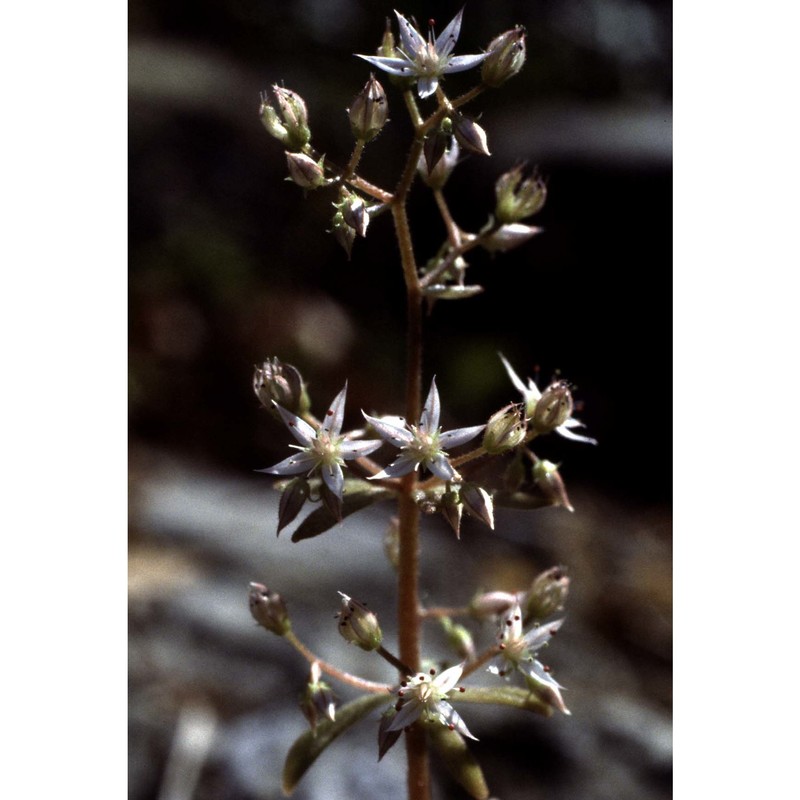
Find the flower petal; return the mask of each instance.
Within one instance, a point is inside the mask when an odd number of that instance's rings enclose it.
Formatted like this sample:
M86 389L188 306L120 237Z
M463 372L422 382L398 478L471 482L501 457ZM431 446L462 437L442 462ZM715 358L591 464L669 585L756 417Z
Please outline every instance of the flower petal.
M418 96L422 99L426 98L434 93L438 86L438 76L429 76L427 77L420 77L417 84L417 88Z
M467 70L479 64L487 58L488 52L483 54L465 55L452 57L448 62L443 71L446 74L456 73Z
M302 444L307 447L316 439L317 431L309 423L275 403L274 406L278 411L284 422L296 439Z
M289 475L298 474L312 470L317 464L316 458L312 455L306 452L302 452L285 459L274 466L256 471L261 472L280 475Z
M555 429L555 432L566 438L575 441L584 442L590 444L597 445L598 441L590 437L583 436L572 432L569 428L575 426L569 426L565 423ZM571 420L567 420L568 423Z
M365 60L382 70L390 74L401 77L408 77L413 74L412 65L407 59L375 56L370 56L359 54L354 55Z
M482 432L486 426L483 425L469 427L456 429L441 433L438 440L443 449L448 449L457 447L469 441Z
M434 377L432 381L430 390L424 405L420 420L420 428L427 433L433 433L438 429L441 409L439 394L436 386Z
M439 453L435 458L427 460L423 464L435 475L445 481L450 481L455 480L458 474L452 466L447 458L443 453Z
M472 735L461 717L451 704L445 701L440 701L434 705L434 712L445 726L458 731L461 735L469 738L478 741L476 737Z
M380 479L401 477L417 469L418 463L415 459L407 454L401 454L394 462L375 475L369 477L369 479Z
M416 698L413 697L405 702L386 728L386 731L391 731L402 730L416 720L419 716L422 709L422 706Z
M438 56L448 56L453 50L460 34L463 11L463 7L455 16L436 39L435 44L435 49Z
M347 382L344 387L335 397L321 424L321 430L328 432L334 436L338 436L341 430L343 419L347 388Z
M368 415L362 411L363 416L381 437L381 438L397 447L401 447L412 442L414 437L412 433L404 427L400 427L393 422L389 422L384 419L379 419Z
M325 484L331 492L340 500L342 499L342 494L344 479L342 468L337 462L332 464L326 464L321 467L320 472L322 478Z
M553 635L562 625L564 621L563 618L534 628L525 635L525 639L527 646L532 653L536 653L543 645L547 644Z
M379 448L384 444L384 440L357 440L355 441L344 441L339 446L338 452L340 457L345 460L349 460L370 454Z
M464 662L444 670L433 679L433 684L440 692L445 693L451 691L460 679L463 672Z
M395 10L398 21L398 26L401 43L401 50L408 56L412 58L422 49L426 47L425 39L422 36L406 17Z
M545 672L542 666L538 661L535 661L526 668L519 667L524 674L526 682L530 688L540 695L553 706L567 715L572 714L566 706L560 692L561 687L549 674Z
M498 353L503 364L512 383L518 391L522 393L526 400L529 396L537 400L541 397L541 393L538 389L533 381L530 381L527 387L522 381L502 354Z

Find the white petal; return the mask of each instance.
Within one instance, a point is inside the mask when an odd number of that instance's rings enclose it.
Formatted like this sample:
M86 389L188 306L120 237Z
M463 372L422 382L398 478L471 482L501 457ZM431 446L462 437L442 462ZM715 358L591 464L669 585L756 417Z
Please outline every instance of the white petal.
M433 684L440 692L445 693L453 689L460 679L463 672L464 662L460 664L449 668L443 671L433 679Z
M313 455L303 452L288 458L269 468L261 469L255 471L280 475L287 475L298 474L312 470L317 465L317 460Z
M342 442L339 446L339 454L342 459L349 460L370 454L379 448L384 444L384 440L357 440L355 441L348 441Z
M549 641L554 633L562 626L564 620L560 619L532 629L525 636L526 643L529 649L534 653Z
M563 424L555 429L555 431L562 436L574 441L584 442L590 444L596 445L599 443L595 439L577 434L572 432L566 424Z
M334 463L329 465L323 465L320 471L323 481L331 492L340 500L342 499L342 494L344 479L342 468L339 464Z
M457 447L471 440L483 431L486 426L481 424L480 426L467 427L444 432L439 437L439 443L443 449L448 449Z
M415 470L418 466L418 462L407 455L401 454L394 462L375 475L369 477L370 480L401 477Z
M489 55L489 53L459 56L452 57L448 62L444 69L445 74L455 73L467 70L481 63Z
M451 704L441 700L435 707L435 712L446 726L458 731L461 735L477 741L477 739L469 730L461 717Z
M316 439L317 432L309 423L275 403L275 407L278 411L284 422L296 439L302 444L307 447Z
M450 22L436 39L435 44L435 48L437 55L442 56L449 55L454 48L460 33L463 11L463 7Z
M405 427L400 427L393 422L389 422L384 419L379 419L368 415L362 411L364 417L382 438L397 447L401 447L412 442L414 438L412 433Z
M427 46L425 40L408 19L395 10L398 21L399 32L401 43L401 50L411 58L421 49L423 49Z
M534 383L531 381L527 387L522 381L502 354L498 354L513 384L517 390L521 392L526 399L531 396L535 399L539 399L541 395Z
M430 390L425 402L421 416L420 423L421 429L427 433L434 433L439 427L440 412L441 408L439 396L434 377L432 381Z
M410 698L401 708L386 728L387 731L391 731L402 730L413 722L419 717L421 710L421 705L416 698Z
M433 459L425 461L425 466L435 475L445 481L451 481L455 479L457 475L456 471L452 466L444 454L439 454Z
M335 397L321 424L321 429L330 433L335 437L340 433L343 421L344 410L347 390L347 383L344 387Z
M390 74L401 77L410 77L414 74L411 63L407 59L363 55L359 54L354 55L365 60L382 70Z

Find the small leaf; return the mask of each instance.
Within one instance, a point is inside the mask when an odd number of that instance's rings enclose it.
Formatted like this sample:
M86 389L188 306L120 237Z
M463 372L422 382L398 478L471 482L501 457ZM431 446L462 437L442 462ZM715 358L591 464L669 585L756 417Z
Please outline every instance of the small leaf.
M349 479L345 481L341 513L342 519L392 495L390 491L358 479ZM295 542L315 537L330 529L340 521L333 515L329 509L323 506L317 509L307 516L293 534L291 538Z
M467 687L465 692L458 694L457 698L458 704L465 703L488 704L511 706L521 710L529 710L547 717L552 716L553 708L547 703L528 690L514 686L506 686L488 687L482 686L480 687Z
M490 793L480 766L473 754L469 750L463 737L456 731L439 724L434 723L427 726L430 741L439 758L453 778L476 800L487 800Z
M292 745L287 755L282 774L282 788L285 795L291 795L301 778L319 756L338 736L360 720L368 713L391 699L388 693L363 695L337 709L335 722L325 719L317 725L316 733L310 730L302 734Z

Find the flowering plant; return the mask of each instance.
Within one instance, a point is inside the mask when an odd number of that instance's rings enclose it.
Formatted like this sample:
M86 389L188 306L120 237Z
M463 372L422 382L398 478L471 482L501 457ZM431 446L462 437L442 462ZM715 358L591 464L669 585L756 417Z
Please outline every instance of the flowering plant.
M373 74L347 111L356 144L344 168L314 150L308 107L299 93L277 86L262 98L260 117L268 132L285 147L289 178L305 191L333 190L336 196L330 230L349 258L356 240L367 236L376 217L391 216L405 285L408 313L405 415L361 413L365 428L344 433L346 384L320 420L314 417L306 383L298 369L273 357L256 367L253 385L260 402L290 430L295 452L262 472L281 476L278 532L311 509L292 534L293 542L321 535L355 513L375 503L393 501L397 506L388 552L397 577L398 653L387 650L380 621L367 604L341 592L338 628L346 642L385 660L396 673L384 682L369 681L321 660L294 630L284 598L262 583L250 583L250 609L257 623L290 643L312 665L301 705L312 727L290 747L283 771L284 790L289 793L330 742L354 724L372 717L378 731L378 758L404 737L411 800L430 798L429 752L436 753L470 797L486 800L490 789L465 739L477 740L456 706L486 702L549 715L555 711L569 714L560 685L537 657L564 622L548 618L562 610L570 582L563 567L554 567L535 577L526 591L483 591L457 609L423 605L420 585L421 513L440 513L458 536L464 511L494 529L496 505L530 509L554 504L573 511L557 465L539 458L531 448L535 439L553 432L579 442L596 443L577 433L571 384L559 379L541 391L532 379L525 384L501 354L500 362L523 400L510 401L481 424L442 431L440 394L434 378L422 403L423 348L422 317L440 301L469 299L483 288L466 282L469 252L480 247L493 254L522 246L542 229L522 222L543 208L547 188L538 173L519 165L497 178L495 206L481 230L466 231L455 222L443 192L462 152L489 155L487 132L460 110L486 90L498 88L519 72L525 61L525 32L519 26L498 35L478 55L452 55L461 30L462 11L434 38L433 22L427 40L413 22L397 12L399 44L388 28L376 55L358 56L388 75L401 93L415 132L398 185L390 192L360 174L361 155L389 121L387 93ZM447 234L440 248L424 264L417 261L408 213L409 191L417 176L430 188ZM422 656L422 627L431 621L440 623L452 653ZM444 77L481 66L480 81L452 100L443 90ZM499 637L480 650L469 624L493 619L500 627ZM323 676L360 690L361 695L341 706ZM371 460L385 442L400 451L387 465ZM496 676L483 685L456 686L480 672ZM436 106L425 116L417 102L431 99ZM484 478L490 466L498 466L499 482ZM456 455L451 452L480 437L473 449Z

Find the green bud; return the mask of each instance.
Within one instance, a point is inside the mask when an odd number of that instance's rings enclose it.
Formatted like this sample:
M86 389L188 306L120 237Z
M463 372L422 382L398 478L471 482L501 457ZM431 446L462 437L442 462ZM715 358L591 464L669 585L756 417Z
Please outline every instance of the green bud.
M467 483L462 485L460 493L462 503L468 512L473 516L485 523L490 529L494 529L493 503L491 495L484 489L476 484L472 483Z
M525 29L521 25L494 38L486 49L489 54L482 64L481 71L482 82L486 85L494 88L498 87L521 70L526 58Z
M548 386L536 403L531 420L533 427L540 433L549 433L559 427L571 417L574 406L573 400L569 385L566 381L559 380Z
M299 416L303 416L310 409L310 402L307 392L305 383L300 373L294 366L280 361L276 357L265 361L259 368L258 364L254 367L253 382L253 388L255 393L262 405L277 415L273 406L273 401L284 408Z
M558 465L546 460L537 459L532 468L532 475L533 481L546 498L549 505L565 507L570 512L574 511L567 494L565 485L558 470Z
M460 114L458 114L453 121L453 134L456 138L462 147L470 152L487 156L491 155L488 149L486 133L483 128L474 121Z
M349 261L351 256L352 248L356 235L355 229L346 222L342 211L338 211L333 215L331 231L338 243L342 246L346 253Z
M386 123L388 115L388 106L385 92L381 84L371 75L369 80L361 92L354 100L348 112L352 130L356 139L366 142L370 141L378 135Z
M324 161L324 156L317 162L310 157L302 153L295 153L287 152L286 154L289 173L291 180L304 189L316 189L325 184Z
M280 636L285 635L291 628L290 622L286 605L280 595L270 590L263 584L250 582L248 595L250 611L255 620L264 628Z
M449 488L442 496L441 505L441 510L444 517L451 526L460 540L460 527L463 510L463 505L461 502L458 491Z
M310 141L311 133L308 124L308 116L305 102L298 94L290 90L274 85L272 88L277 106L277 110L270 105L267 93L262 93L259 113L261 120L268 132L282 143L287 150L294 152L302 150Z
M338 628L341 635L349 642L356 645L367 652L377 649L382 643L382 634L377 617L373 612L369 611L365 605L340 592L339 593L342 598L342 610L336 615L339 620Z
M436 135L426 139L422 154L418 163L418 172L423 181L431 188L440 189L444 187L458 161L459 155L459 146L454 137L450 137L447 147L447 137Z
M496 198L495 216L500 223L504 224L517 222L540 211L545 202L547 191L545 183L536 171L525 177L526 165L520 165L499 177L495 185Z
M336 699L329 684L321 680L321 671L319 662L314 661L311 666L309 680L300 701L301 710L311 726L312 732L316 734L317 722L323 717L328 719L332 722L335 721L335 709Z
M366 205L362 197L342 187L339 197L339 202L334 204L342 216L342 221L351 228L358 235L365 237L369 221L369 214L367 210Z
M441 617L440 622L449 646L454 653L462 660L468 660L474 658L475 654L475 649L473 637L469 630L464 626L454 622L448 617Z
M555 566L539 574L523 597L520 604L524 613L523 626L527 626L533 622L540 622L555 613L562 610L569 591L570 580L566 573L566 568L561 566Z
M526 430L525 421L518 405L514 404L509 404L495 413L488 421L483 438L482 446L489 454L498 455L514 449L524 441Z

